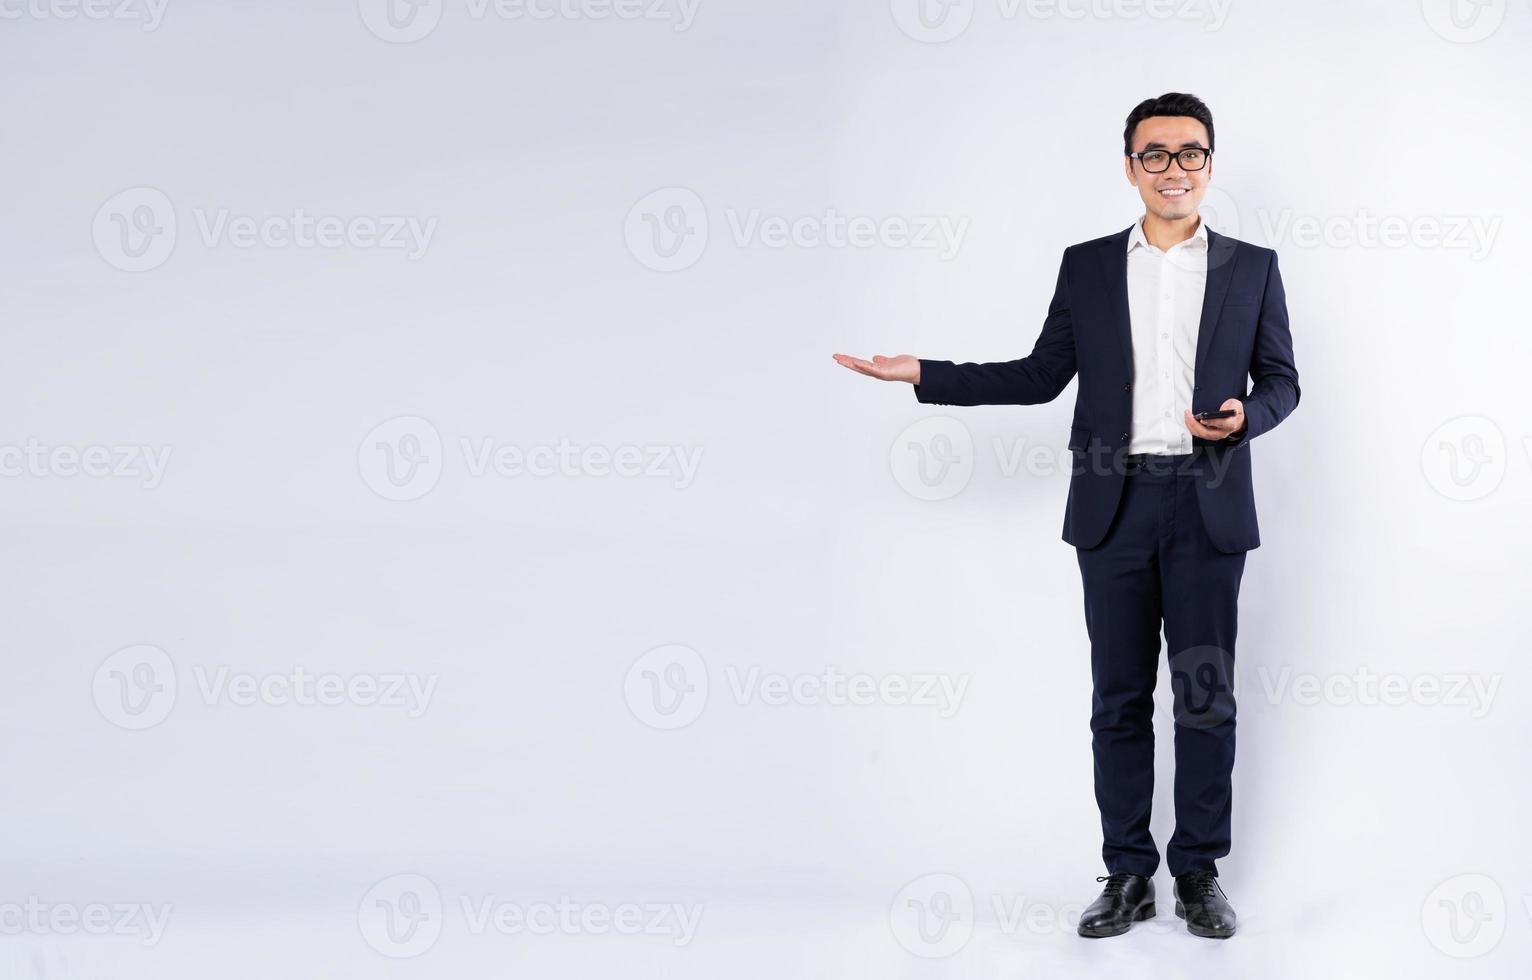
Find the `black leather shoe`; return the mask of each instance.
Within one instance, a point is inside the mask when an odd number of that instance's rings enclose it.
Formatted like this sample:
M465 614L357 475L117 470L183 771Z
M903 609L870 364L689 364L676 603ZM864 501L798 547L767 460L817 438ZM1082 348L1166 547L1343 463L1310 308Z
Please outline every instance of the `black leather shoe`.
M1208 938L1225 939L1232 936L1236 929L1236 914L1218 883L1216 875L1209 871L1194 871L1175 878L1174 890L1175 900L1175 914L1186 920L1188 931L1195 935Z
M1120 935L1128 931L1133 922L1147 919L1155 916L1154 887L1150 878L1126 872L1118 872L1095 879L1106 884L1101 895L1084 910L1077 930L1080 937L1101 938Z

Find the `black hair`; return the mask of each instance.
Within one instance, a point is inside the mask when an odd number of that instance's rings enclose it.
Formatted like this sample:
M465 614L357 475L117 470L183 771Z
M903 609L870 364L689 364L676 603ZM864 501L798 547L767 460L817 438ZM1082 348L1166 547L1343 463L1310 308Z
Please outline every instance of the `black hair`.
M1208 150L1214 150L1214 126L1211 112L1207 105L1195 96L1190 94L1172 92L1140 102L1128 115L1124 132L1124 154L1130 154L1133 150L1133 137L1138 124L1147 118L1155 116L1182 116L1194 118L1205 126L1208 136Z

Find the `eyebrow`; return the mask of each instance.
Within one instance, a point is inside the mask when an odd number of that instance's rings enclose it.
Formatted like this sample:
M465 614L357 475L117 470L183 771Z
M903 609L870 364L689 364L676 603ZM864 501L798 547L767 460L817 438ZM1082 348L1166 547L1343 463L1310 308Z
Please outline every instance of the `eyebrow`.
M1141 152L1146 152L1153 149L1166 149L1168 145L1158 142L1149 142ZM1182 144L1180 149L1191 148L1203 148L1199 141L1189 141Z

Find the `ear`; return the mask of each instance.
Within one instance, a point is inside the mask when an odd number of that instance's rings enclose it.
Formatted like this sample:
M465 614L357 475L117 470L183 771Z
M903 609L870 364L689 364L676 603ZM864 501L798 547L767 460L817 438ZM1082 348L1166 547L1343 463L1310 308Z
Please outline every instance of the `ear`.
M1123 158L1125 166L1125 174L1130 184L1136 188L1139 184L1134 169L1132 158L1125 154ZM1209 167L1211 167L1211 159L1209 159Z

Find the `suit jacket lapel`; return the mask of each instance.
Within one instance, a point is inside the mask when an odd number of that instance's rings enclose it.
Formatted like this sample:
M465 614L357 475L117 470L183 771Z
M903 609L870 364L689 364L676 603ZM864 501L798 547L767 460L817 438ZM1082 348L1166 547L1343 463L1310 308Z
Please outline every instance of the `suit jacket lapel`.
M1225 236L1217 234L1210 228L1208 232L1208 268L1194 364L1194 377L1200 373L1232 277L1235 251L1234 242Z
M1112 330L1118 337L1124 360L1126 377L1132 378L1134 365L1130 316L1128 302L1126 271L1126 252L1131 226L1118 234L1110 237L1098 253L1106 285L1106 295L1109 313L1112 319Z
M1236 248L1234 241L1208 228L1208 268L1198 333L1197 348L1194 364L1194 375L1200 371L1222 308L1231 281ZM1128 378L1133 374L1133 346L1126 277L1126 251L1131 227L1107 239L1098 255L1104 276L1109 314L1113 320L1112 328L1118 337Z

